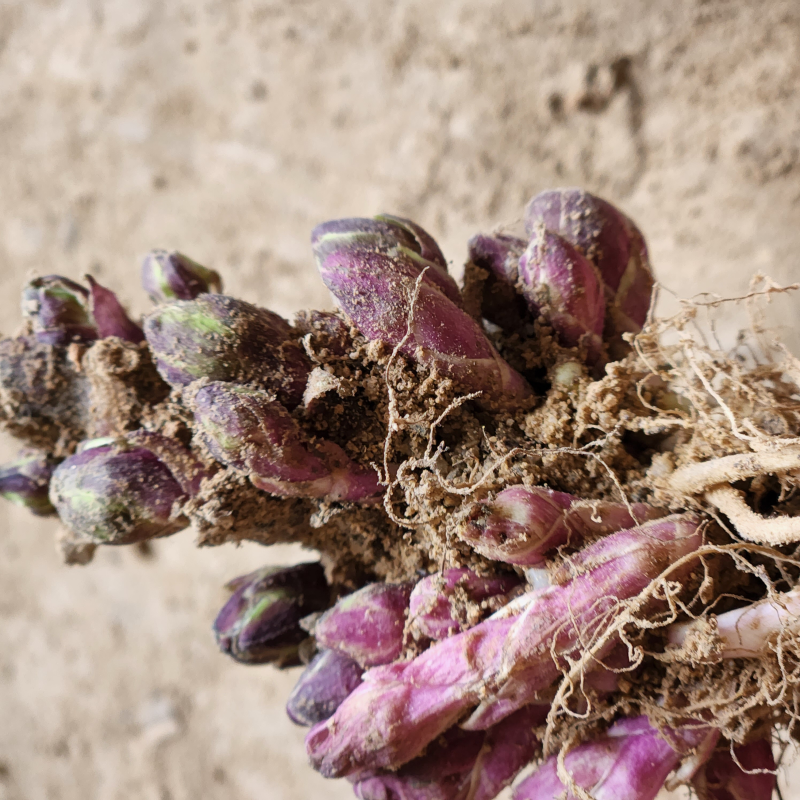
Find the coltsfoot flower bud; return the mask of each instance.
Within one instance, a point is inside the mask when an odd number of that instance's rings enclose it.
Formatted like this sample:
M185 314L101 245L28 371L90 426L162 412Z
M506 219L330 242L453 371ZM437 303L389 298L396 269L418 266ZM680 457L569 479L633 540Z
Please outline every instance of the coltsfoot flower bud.
M520 613L515 617L501 611L475 627L437 643L411 661L387 665L364 673L364 682L344 702L329 720L314 727L305 739L312 765L326 777L349 775L363 770L395 769L418 755L429 743L475 708L470 718L460 724L467 729L486 729L530 702L560 674L560 656L568 655L612 625L624 599L635 597L668 566L700 546L699 518L689 515L675 515L637 528L613 534L583 549L576 577L565 585L558 585L530 593L525 607L519 598L513 602ZM599 659L611 652L619 641L611 634L594 655Z
M552 327L560 343L568 347L585 347L589 364L597 364L602 356L603 345L602 338L605 310L604 292L595 266L563 237L539 225L532 230L529 244L519 261L519 288L531 308L542 316Z
M698 748L706 748L718 738L718 732L702 725L688 725L660 731L650 725L645 716L617 721L602 738L581 744L566 755L565 767L575 784L586 791L596 800L654 800L669 775L678 765L683 757ZM519 784L514 791L514 800L552 800L557 797L576 800L575 796L559 778L556 756L551 756L534 773Z
M23 450L14 462L0 466L0 496L28 509L37 516L55 515L56 511L49 499L49 485L53 470L57 462L42 452L31 450Z
M387 664L395 660L402 652L404 628L412 585L407 583L401 584L375 583L366 586L342 598L317 621L314 630L315 639L323 647L337 650L349 656L365 667Z
M345 243L351 253L361 251L386 254L398 260L414 277L427 267L426 276L443 294L460 308L462 300L458 286L447 270L447 263L438 245L429 234L410 220L385 214L373 218L353 218L336 220L319 225L312 233L312 246L318 258L323 258L329 250L339 250Z
M493 800L535 756L540 742L533 731L546 720L547 706L528 706L485 732L468 732L455 727L431 744L424 754L394 772L363 773L351 778L356 796L362 800Z
M728 750L717 750L693 779L692 784L700 800L771 800L777 784L776 766L770 739L763 738L745 745L734 747L735 761Z
M481 313L485 318L498 325L507 332L519 331L525 316L525 304L516 287L519 276L519 260L527 246L527 241L510 235L502 234L487 235L479 234L470 239L468 245L468 257L471 262L488 273L483 290Z
M457 534L478 552L491 559L522 566L541 566L550 552L563 545L579 546L587 537L606 534L631 527L665 515L666 511L639 503L631 505L633 516L624 504L601 501L581 501L572 495L539 487L512 486L501 491L493 500L477 503L459 529Z
M202 387L194 396L193 410L203 441L216 459L248 475L255 486L276 495L287 497L313 497L344 501L360 501L376 496L382 489L374 468L364 468L352 461L341 448L331 442L321 441L313 445L306 440L296 422L282 405L266 392L248 387L214 381Z
M61 276L52 275L30 280L23 291L22 308L24 316L31 321L36 338L43 343L62 347L74 341L87 342L113 336L136 343L145 339L141 328L130 319L114 293L101 285L90 276L86 276L90 289Z
M346 698L361 682L362 668L357 662L343 653L332 650L323 650L317 653L303 672L289 697L286 708L288 716L298 725L311 726L329 718Z
M87 342L98 338L97 328L92 317L88 289L75 282L59 275L51 275L33 279L24 287L22 297L22 314L31 322L36 339L45 344L64 346L73 341Z
M98 543L113 544L128 544L174 533L188 526L189 521L181 512L181 505L198 490L205 473L198 461L176 441L148 431L138 431L116 439L101 439L84 442L80 450L63 461L53 472L50 489L50 500L67 528Z
M327 607L329 591L322 566L317 562L300 564L292 567L265 567L231 581L227 586L233 593L216 618L213 628L219 648L240 663L253 664L273 662L283 667L298 663L298 646L308 636L299 625L301 618Z
M205 294L191 301L174 301L160 306L145 319L145 334L162 377L172 386L181 387L201 378L242 383L254 383L277 394L279 400L292 409L300 402L311 365L300 346L291 339L292 331L288 323L277 314L225 295Z
M175 300L192 300L204 293L220 293L222 289L221 278L217 272L201 265L179 252L157 249L152 251L143 259L141 272L142 286L155 304Z
M517 403L531 394L530 386L495 350L478 324L463 311L443 290L439 273L430 266L420 280L412 315L412 306L417 280L423 272L419 263L402 252L390 253L367 249L351 240L351 234L335 229L340 222L351 225L353 221L348 220L320 225L312 235L315 257L323 280L349 318L367 339L399 347L403 354L434 367L444 376L451 377L469 391L481 391L484 400L504 400Z
M495 611L507 602L509 593L522 584L520 579L515 573L483 578L467 568L451 568L440 574L430 575L417 583L410 596L408 630L416 638L440 640L473 626L491 611Z
M90 306L92 317L98 333L98 338L116 337L137 344L144 341L144 333L140 326L130 319L114 292L101 285L92 276L86 275L86 279L90 286Z
M620 335L625 332L638 332L645 322L650 305L654 281L644 238L637 226L625 215L610 203L578 188L547 190L533 198L527 207L525 217L526 230L531 234L539 223L564 237L587 257L597 268L605 287L608 304L606 334L613 348L621 343Z

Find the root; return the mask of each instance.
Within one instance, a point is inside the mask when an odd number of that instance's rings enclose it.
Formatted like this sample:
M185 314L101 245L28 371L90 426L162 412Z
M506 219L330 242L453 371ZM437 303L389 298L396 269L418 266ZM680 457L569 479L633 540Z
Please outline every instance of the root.
M800 517L783 517L766 518L753 511L746 503L744 493L728 485L718 485L705 492L705 498L729 518L739 535L748 541L769 546L780 546L800 542Z
M781 474L800 469L800 447L794 446L775 453L750 453L730 455L704 462L689 464L676 470L668 478L669 488L676 493L690 496L702 493L714 486L768 474Z

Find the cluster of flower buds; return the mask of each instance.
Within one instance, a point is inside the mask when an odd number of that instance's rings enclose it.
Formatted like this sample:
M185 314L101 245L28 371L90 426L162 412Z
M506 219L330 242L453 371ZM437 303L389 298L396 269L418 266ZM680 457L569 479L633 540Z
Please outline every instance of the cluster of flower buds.
M626 346L621 336L641 330L649 310L654 282L643 235L631 220L607 201L579 189L570 188L545 191L533 198L526 208L525 219L527 241L503 234L475 236L469 243L470 260L488 274L481 313L507 331L518 329L527 311L546 320L563 346L582 347L590 364L596 364L605 359L605 348L613 358L624 355Z
M427 745L459 721L466 730L486 730L533 701L556 680L562 666L561 660L573 653L580 643L598 633L625 599L636 596L671 563L700 546L699 520L689 515L677 515L608 536L585 548L575 559L576 576L568 582L524 595L512 604L521 610L515 615L500 611L489 619L437 643L412 660L397 662L367 671L362 684L350 694L330 719L313 727L305 742L314 767L327 776L353 775L365 770L396 769L418 756ZM606 645L595 654L598 659L609 653L618 641L610 636Z
M25 336L0 343L0 414L15 391L15 415L56 426L42 439L51 445L0 469L0 494L41 514L57 513L77 542L125 545L177 532L217 486L291 499L285 506L302 508L309 528L346 530L348 514L358 515L358 534L377 520L375 536L402 535L395 516L384 518L378 501L390 477L363 463L341 431L352 409L343 401L335 425L325 419L329 393L349 380L367 414L387 407L363 381L374 380L375 361L397 352L422 375L451 381L458 391L475 393L475 431L491 428L491 411L503 410L503 421L534 406L529 357L511 345L549 326L560 345L580 352L562 367L565 378L625 353L624 335L641 330L649 310L653 282L643 236L632 222L609 203L577 189L561 189L536 195L525 210L526 239L503 234L475 236L469 243L470 260L483 280L480 310L472 293L465 301L434 238L410 220L388 215L330 221L314 229L311 246L322 278L340 307L339 313L309 312L290 322L267 310L222 293L221 276L177 251L153 250L142 263L142 284L155 305L141 327L129 318L113 293L88 277L88 288L58 275L35 279L24 290ZM634 668L623 627L626 612L666 613L667 598L692 571L701 538L701 518L646 505L586 499L544 487L505 485L477 502L464 500L446 531L456 545L457 565L426 575L441 553L436 540L423 561L413 558L382 572L373 562L339 564L333 544L318 563L262 568L229 583L230 596L213 624L219 649L243 664L305 665L285 709L292 720L309 728L305 742L313 766L327 777L347 776L360 800L491 800L541 754L543 725L558 712L556 684L566 672L581 688L572 699L579 715L623 686L614 669ZM549 757L514 790L517 800L560 796L652 800L673 769L707 798L765 800L774 780L768 741L713 752L720 734L704 721L657 729L641 717L614 721L600 737L578 744L564 758ZM94 414L89 355L113 337L145 356L161 393L141 415L102 437L80 417L64 435L69 405ZM791 593L717 617L718 658L766 653L800 603ZM432 528L402 539L408 549L445 534ZM683 623L667 634L676 651L693 630ZM373 419L376 442L379 448L388 420ZM51 382L46 407L35 399L46 378Z

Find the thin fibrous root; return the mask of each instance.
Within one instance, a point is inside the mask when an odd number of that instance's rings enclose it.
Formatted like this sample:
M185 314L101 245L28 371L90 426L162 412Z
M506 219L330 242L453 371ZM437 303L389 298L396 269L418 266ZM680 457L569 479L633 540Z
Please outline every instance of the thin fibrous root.
M781 516L772 518L766 518L755 512L746 504L744 493L726 484L722 484L713 487L705 492L705 498L727 516L740 536L748 541L770 546L780 546L800 542L800 517Z
M766 474L781 474L800 469L800 447L787 447L780 452L735 454L703 462L689 464L674 471L667 479L668 488L675 492L686 495L696 495L720 484L733 482Z

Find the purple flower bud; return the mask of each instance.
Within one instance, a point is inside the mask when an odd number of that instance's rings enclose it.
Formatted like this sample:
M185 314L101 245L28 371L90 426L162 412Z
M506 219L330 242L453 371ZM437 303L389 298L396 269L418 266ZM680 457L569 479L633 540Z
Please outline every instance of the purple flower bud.
M217 381L233 381L237 383L255 383L267 390L275 392L282 403L293 408L300 402L311 365L299 345L291 339L292 331L287 321L270 311L221 294L204 294L194 300L179 300L159 306L144 322L145 335L156 360L159 371L166 382L173 386L184 386L201 378Z
M502 612L468 630L437 643L411 661L392 664L367 671L363 682L327 721L314 726L306 738L307 751L315 768L327 777L355 774L364 770L395 769L415 757L430 743L474 708L474 712L461 726L472 730L489 728L532 701L560 675L561 659L609 628L624 607L620 601L636 596L669 565L700 546L699 519L691 515L675 515L634 529L613 534L587 547L583 552L582 569L570 583L533 592L514 601L520 613L517 617ZM597 660L612 652L619 640L611 634L594 655Z
M249 664L276 662L280 667L298 663L298 646L308 636L299 625L301 618L327 607L329 591L322 566L317 562L300 564L289 568L265 567L231 581L227 586L233 593L216 618L213 627L217 643L221 650L239 662Z
M289 697L286 708L288 716L298 725L311 726L329 718L346 698L361 682L362 669L357 662L344 654L333 650L324 650L317 653L303 672Z
M564 238L540 225L533 230L529 245L519 262L519 286L530 307L544 318L552 327L562 345L569 347L585 346L589 363L595 364L602 358L602 338L605 309L604 293L595 266Z
M698 748L705 748L719 736L718 732L701 725L687 725L661 732L649 724L645 716L622 720L611 727L603 737L580 745L568 753L565 759L565 766L573 781L597 800L654 800L669 775L679 764L683 756ZM558 775L556 756L552 756L514 789L514 800L552 800L557 797L576 800L575 795L563 784Z
M503 234L486 235L479 234L471 238L468 244L468 256L470 261L488 273L483 290L481 313L485 318L498 325L506 332L518 331L522 326L526 312L526 306L516 287L519 276L519 260L526 248L528 242L517 237Z
M143 287L155 304L175 300L192 300L204 293L219 293L222 289L221 278L217 272L201 265L179 252L157 249L152 251L143 259L141 275Z
M90 306L92 317L98 332L98 338L116 337L135 344L144 341L144 334L141 328L129 318L114 292L104 287L88 274L85 278L90 286Z
M770 741L766 737L745 745L734 747L735 761L728 749L715 751L713 755L693 779L692 784L699 797L703 800L771 800L777 784L776 766Z
M377 583L368 585L342 598L317 621L314 631L315 638L322 647L334 649L346 654L365 667L387 664L398 658L402 651L404 628L412 584L397 584Z
M447 270L447 264L441 251L432 237L420 227L408 220L390 215L379 215L373 219L355 218L336 220L318 225L312 233L312 246L318 259L346 245L351 253L358 251L386 254L402 262L414 277L427 267L426 278L460 308L462 300L458 286Z
M175 441L154 433L138 431L117 439L103 439L86 442L78 452L64 460L54 471L51 482L50 499L67 528L98 543L127 544L174 533L188 526L189 522L181 512L181 506L197 489L204 474L202 467L191 454Z
M466 568L451 568L440 574L431 575L421 580L414 588L410 596L409 611L409 631L416 637L438 641L473 626L488 612L497 610L507 602L509 593L521 584L521 579L515 574L500 575L495 577L483 577Z
M23 290L22 299L22 311L24 316L31 321L36 339L45 344L60 346L66 345L73 341L87 342L98 338L98 332L90 308L89 292L81 285L64 277L56 275L50 275L30 280Z
M608 304L606 332L613 346L621 343L620 335L625 332L638 332L645 322L650 305L654 280L650 266L644 237L634 223L610 203L581 189L569 188L545 191L533 198L526 209L525 221L528 232L532 233L539 224L561 235L582 252L597 268L605 288Z
M287 497L314 497L353 502L371 498L383 491L374 468L364 468L354 462L334 443L321 441L312 446L305 438L296 422L281 404L261 390L215 381L204 386L194 396L194 413L202 439L216 459L248 475L255 486L276 495Z
M493 500L476 503L457 534L478 552L491 559L522 566L540 566L554 549L564 545L579 546L586 538L622 530L665 515L665 511L643 504L632 504L635 520L624 504L599 501L579 501L575 496L539 487L512 486L503 490Z
M507 364L490 343L480 326L443 292L433 269L428 269L420 282L411 324L411 301L415 291L415 283L421 272L418 264L402 253L392 254L365 249L350 242L350 234L335 232L336 223L328 223L315 229L312 238L315 254L322 279L336 298L345 313L369 340L385 342L394 348L404 342L400 349L403 354L434 367L444 376L451 377L469 391L481 391L485 400L521 401L532 392L523 377Z
M38 516L45 516L57 513L55 509L48 499L49 485L53 470L57 462L42 452L30 450L23 450L15 461L0 467L0 495L14 503L27 508Z

